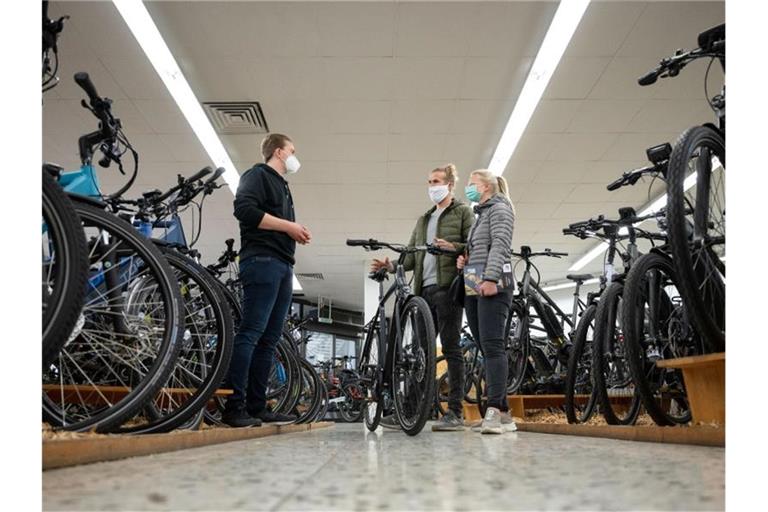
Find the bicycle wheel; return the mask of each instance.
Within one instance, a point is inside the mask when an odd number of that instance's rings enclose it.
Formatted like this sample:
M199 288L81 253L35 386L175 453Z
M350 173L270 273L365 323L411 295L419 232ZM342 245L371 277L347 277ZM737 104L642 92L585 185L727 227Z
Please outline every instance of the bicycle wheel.
M67 341L80 316L80 312L85 298L88 275L88 257L84 234L80 219L68 197L48 171L43 168L42 175L42 362L44 369L50 364Z
M622 312L630 370L639 390L643 404L651 417L660 425L686 424L691 418L682 372L678 369L658 368L656 361L702 354L700 339L688 323L686 303L679 296L679 283L671 259L653 252L637 259L627 276L625 294L625 305Z
M678 138L670 157L668 168L668 203L667 218L670 249L676 271L679 276L679 290L686 305L688 316L701 334L708 352L725 350L725 229L725 141L717 131L707 126L697 126L688 129ZM695 178L695 186L686 187Z
M320 389L323 384L316 372L309 362L302 358L298 358L298 363L301 370L301 380L302 384L301 395L293 412L297 417L296 424L312 422L317 413L320 407L322 395Z
M409 436L418 435L427 420L434 403L435 365L435 331L430 309L426 301L420 297L411 297L405 304L401 316L400 331L394 337L394 346L392 352L392 395L396 416L401 427Z
M519 302L513 302L511 307L507 324L507 349L506 347L508 361L507 394L516 394L525 380L528 363L529 347L529 337L530 337L528 316L524 313L524 308Z
M282 336L276 347L274 361L270 372L266 394L268 408L277 413L287 413L295 407L300 397L300 388L298 364L288 342Z
M602 294L595 314L592 369L593 383L603 416L609 425L621 425L634 424L638 416L641 403L638 390L632 378L627 359L625 334L621 322L620 312L623 306L622 297L626 287L620 282L613 282ZM622 398L625 404L615 404L610 398Z
M377 329L370 336L366 337L366 342L361 353L361 357L358 363L358 372L363 379L365 379L366 384L364 388L366 403L363 405L364 409L364 420L366 427L369 431L375 431L379 424L383 411L382 382L382 373L381 371L384 360L379 356L383 353L383 347ZM370 326L369 329L376 329L375 326Z
M231 313L219 291L215 281L201 265L173 250L160 246L160 250L171 266L179 283L185 310L185 322L182 346L174 369L166 383L144 410L144 417L132 420L133 425L121 428L116 432L135 433L162 433L178 428L200 412L216 390L229 367L233 346L233 323Z
M173 370L181 345L183 318L178 282L162 254L127 222L95 206L76 201L74 207L81 219L89 248L90 274L86 299L82 311L82 318L56 359L43 373L43 416L53 424L66 430L107 432L121 425L136 414L154 396ZM142 297L142 304L130 303L131 297Z
M345 398L343 402L338 403L338 410L343 420L350 423L358 422L362 418L364 411L364 399L363 390L357 382L348 382L342 388L342 396Z
M594 322L597 308L597 304L591 304L582 314L574 336L573 344L569 358L566 378L565 399L565 410L569 423L586 423L592 415L598 395L593 385L592 368L594 332ZM590 395L585 405L577 405L574 397L578 395Z

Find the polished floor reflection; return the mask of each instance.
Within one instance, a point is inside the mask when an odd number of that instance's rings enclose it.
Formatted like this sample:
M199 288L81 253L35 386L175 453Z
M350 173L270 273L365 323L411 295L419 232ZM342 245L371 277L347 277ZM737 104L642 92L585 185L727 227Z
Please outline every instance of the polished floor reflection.
M151 456L43 472L43 504L45 510L468 510L716 510L724 509L724 449L664 444L644 443L517 432L487 437L474 432L432 433L428 424L423 433L413 438L391 429L369 433L362 424L339 424L335 427Z

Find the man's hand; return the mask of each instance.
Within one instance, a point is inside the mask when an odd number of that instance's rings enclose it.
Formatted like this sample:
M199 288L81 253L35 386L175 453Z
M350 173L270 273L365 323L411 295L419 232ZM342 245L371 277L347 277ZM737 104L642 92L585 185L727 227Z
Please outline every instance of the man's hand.
M466 263L466 259L465 255L459 255L457 259L456 265L457 269L462 270L464 267Z
M457 250L453 243L447 241L443 239L435 238L433 242L433 245L435 245L441 249L446 250L453 251Z
M496 283L491 281L483 281L478 288L478 292L480 296L489 297L498 294L498 288Z
M304 226L293 221L286 232L290 237L298 243L302 245L310 244L311 239L311 234L309 230Z
M379 270L383 267L386 267L389 272L394 272L394 266L391 262L388 257L385 257L384 260L373 259L370 270L371 272L375 272Z

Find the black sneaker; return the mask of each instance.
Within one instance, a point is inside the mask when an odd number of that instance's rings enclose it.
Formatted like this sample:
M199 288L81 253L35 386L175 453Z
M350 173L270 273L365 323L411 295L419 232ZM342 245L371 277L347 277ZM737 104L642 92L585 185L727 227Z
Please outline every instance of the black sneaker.
M464 431L464 424L462 415L450 410L448 410L445 415L432 425L432 431L438 432L443 431Z
M253 417L258 418L264 423L277 423L286 424L294 422L298 419L297 416L284 414L276 413L268 409L266 409L258 413L251 413Z
M262 426L262 420L258 418L253 417L246 412L245 408L235 408L237 409L225 410L222 414L221 421L225 424L231 427L238 428L257 426Z
M380 425L385 428L392 429L400 430L401 426L398 421L394 413L387 415L382 415L380 422Z

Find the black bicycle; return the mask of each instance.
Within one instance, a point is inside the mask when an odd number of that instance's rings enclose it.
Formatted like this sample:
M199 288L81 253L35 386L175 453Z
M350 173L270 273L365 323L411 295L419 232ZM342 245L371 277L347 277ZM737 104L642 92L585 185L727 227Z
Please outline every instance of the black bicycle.
M707 78L713 62L717 59L725 72L725 23L705 31L698 35L698 48L690 51L678 50L673 56L663 59L656 68L637 81L642 86L653 84L658 78L675 77L689 63L702 58L710 59L705 78L705 92L707 100L717 119L717 124L707 123L689 128L680 135L670 155L667 184L668 196L667 218L670 252L679 279L678 286L691 320L703 337L708 351L725 351L725 87L710 99L707 90Z
M452 253L431 245L421 246L410 246L370 240L347 240L347 245L362 247L370 251L387 248L400 254L395 270L395 281L385 294L383 283L389 276L386 267L368 275L379 284L379 303L377 313L365 326L365 339L357 368L367 401L364 418L367 428L372 431L378 427L382 414L393 410L402 429L409 435L416 435L421 431L433 408L436 364L435 359L436 335L430 308L424 299L413 294L406 278L403 263L406 255L422 251L428 251L434 254L447 254ZM386 318L385 304L394 296L394 307L391 319Z

